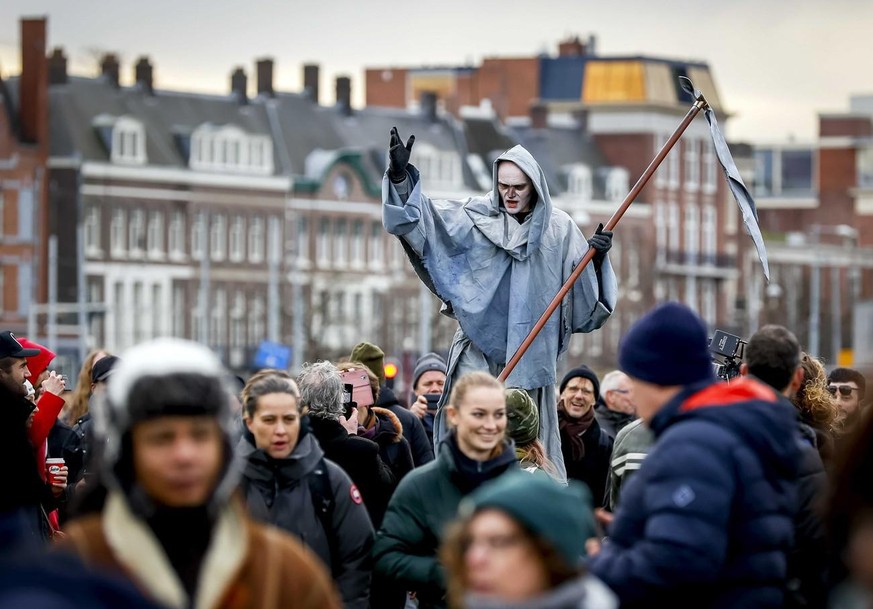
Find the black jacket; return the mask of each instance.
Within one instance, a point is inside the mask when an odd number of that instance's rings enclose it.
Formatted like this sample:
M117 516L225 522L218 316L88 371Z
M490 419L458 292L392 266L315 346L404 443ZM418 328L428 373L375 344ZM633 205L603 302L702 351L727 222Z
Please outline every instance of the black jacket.
M22 395L16 394L0 384L0 410L3 414L4 419L0 429L0 463L5 463L4 487L0 497L0 515L19 511L31 534L41 539L47 539L50 531L40 507L45 507L46 512L52 511L56 505L49 486L44 483L40 477L34 450L29 440L26 425L27 418L32 410L32 404Z
M561 446L568 478L583 482L589 487L595 505L601 505L604 500L613 444L613 440L600 426L596 417L583 435L583 443L585 447L585 456L582 460L574 461L573 456L572 445L565 436L565 432L561 431Z
M609 409L600 397L595 405L595 417L603 431L614 440L619 431L636 419L635 415L614 411Z
M429 439L422 423L417 416L400 404L392 390L385 385L380 388L380 395L374 406L388 409L398 417L403 428L403 434L409 443L415 468L434 460L434 451L432 443Z
M798 509L795 515L795 545L788 557L788 579L786 607L825 607L827 595L827 571L829 563L828 544L825 527L821 514L822 502L827 492L828 482L826 473L815 443L816 437L814 430L800 422L799 448L800 452L800 468L798 474Z
M292 453L284 459L273 459L262 450L256 449L248 438L243 437L238 444L237 453L243 461L243 486L247 505L253 517L293 533L329 567L347 609L366 609L369 605L370 579L372 570L370 552L373 544L374 530L351 480L335 463L323 459L324 454L314 437L309 433L302 435ZM317 470L323 462L326 467L331 489L333 505L328 517L332 531L326 531L322 519L316 511L308 476L323 475Z
M378 527L381 522L391 495L396 484L394 476L389 466L383 462L379 455L379 445L372 441L349 434L338 421L309 416L309 425L312 433L320 445L326 458L340 466L357 486L361 494L374 527Z
M363 436L376 442L379 446L379 456L391 469L395 479L394 488L399 483L401 479L415 467L413 461L409 443L403 435L403 427L399 419L391 410L374 406L371 410L376 418L372 438Z

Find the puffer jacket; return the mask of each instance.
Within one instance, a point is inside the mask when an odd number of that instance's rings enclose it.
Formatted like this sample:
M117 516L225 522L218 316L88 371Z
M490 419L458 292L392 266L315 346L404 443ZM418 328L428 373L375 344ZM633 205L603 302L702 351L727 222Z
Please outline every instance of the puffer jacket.
M331 571L346 608L367 609L369 602L369 590L371 575L370 551L373 543L373 529L359 493L349 478L339 466L323 458L323 452L314 437L308 432L300 437L291 455L283 459L273 459L262 450L256 449L248 437L243 437L237 447L238 458L242 459L244 496L254 519L274 525L292 533L313 551ZM320 475L317 470L323 462L327 468L334 504L329 518L334 527L332 534L324 529L314 507L308 476ZM337 551L337 556L331 556L331 545Z
M706 383L686 388L662 407L649 424L658 439L636 475L627 483L606 544L591 561L590 569L618 594L623 608L659 606L706 608L748 607L771 608L783 607L788 555L792 548L797 496L797 480L799 461L796 412L780 401L772 389L755 380L745 379L727 383Z
M446 586L444 570L437 557L437 551L446 525L456 517L459 504L464 497L486 481L496 478L517 465L513 442L506 441L500 454L487 462L472 461L459 451L453 432L440 444L437 460L411 471L400 484L390 502L374 546L375 573L397 587L417 592L420 609L444 607Z

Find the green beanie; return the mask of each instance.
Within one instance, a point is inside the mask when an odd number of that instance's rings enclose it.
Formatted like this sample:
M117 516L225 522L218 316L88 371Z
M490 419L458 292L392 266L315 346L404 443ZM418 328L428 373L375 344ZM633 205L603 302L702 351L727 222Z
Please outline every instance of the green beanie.
M586 555L585 543L590 538L597 536L590 493L584 485L571 479L569 486L563 486L544 473L529 473L516 470L507 473L483 485L463 500L458 513L464 518L486 509L496 509L505 513L534 535L543 538L551 544L570 567L579 567Z
M538 409L537 405L525 390L517 388L508 388L505 392L506 401L507 435L519 446L524 446L534 441L539 435L540 427Z
M350 355L350 361L362 363L370 369L379 379L380 386L385 385L386 379L384 369L384 353L381 348L373 344L366 342L361 342L354 347Z

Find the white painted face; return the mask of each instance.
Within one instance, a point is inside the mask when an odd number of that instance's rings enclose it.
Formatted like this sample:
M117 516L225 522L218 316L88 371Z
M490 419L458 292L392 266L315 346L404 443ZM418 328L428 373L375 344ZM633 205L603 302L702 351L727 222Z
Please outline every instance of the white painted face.
M514 162L504 161L498 165L498 191L505 209L511 215L528 212L530 208L530 204L533 197L534 189L530 179Z

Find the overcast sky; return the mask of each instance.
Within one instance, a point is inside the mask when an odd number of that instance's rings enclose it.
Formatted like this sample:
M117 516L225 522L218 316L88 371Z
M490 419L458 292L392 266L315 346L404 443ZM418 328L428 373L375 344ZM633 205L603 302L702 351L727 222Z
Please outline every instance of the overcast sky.
M611 1L577 0L441 0L436 2L372 0L244 0L3 0L0 24L0 74L5 76L19 72L19 16L49 16L49 47L64 46L73 74L94 75L97 55L105 51L116 51L122 59L122 81L130 81L135 58L147 53L155 65L155 84L160 88L226 93L231 68L243 64L251 76L255 59L271 55L276 61L275 85L281 90L300 91L303 62L320 63L322 102L332 102L335 76L351 75L355 100L362 101L364 67L477 64L485 56L527 56L543 52L556 53L558 41L570 35L596 36L599 55L639 54L708 61L724 105L734 115L727 128L729 138L763 143L816 138L818 112L847 110L850 94L873 93L873 2L866 0L620 0Z

